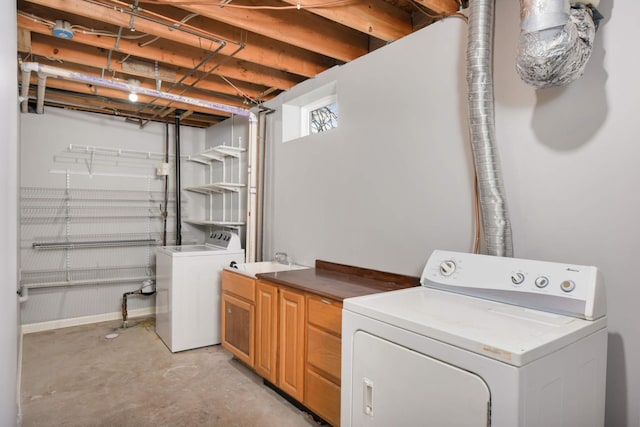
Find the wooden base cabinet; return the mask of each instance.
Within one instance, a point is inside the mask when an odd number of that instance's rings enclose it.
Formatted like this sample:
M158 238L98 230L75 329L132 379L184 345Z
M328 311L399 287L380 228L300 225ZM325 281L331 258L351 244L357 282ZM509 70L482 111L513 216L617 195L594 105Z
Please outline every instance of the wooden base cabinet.
M341 370L341 334L342 304L336 301L309 295L307 301L306 345L305 374L305 399L303 403L310 409L334 426L338 426L340 422L340 392Z
M304 395L304 369L305 321L305 298L304 294L281 288L279 295L279 355L278 372L276 385L292 397L302 402Z
M342 306L340 302L319 297L315 295L301 292L262 280L257 280L255 290L255 361L254 368L258 374L290 396L302 403L333 426L338 426L340 417L341 333Z
M255 368L256 372L272 384L276 384L277 380L277 351L278 329L278 288L268 283L258 280L256 283L256 316L255 347L256 351L255 358Z
M222 280L222 313L221 326L222 332L221 341L222 345L241 361L250 366L254 366L254 352L255 339L254 332L255 322L254 318L255 312L255 280L223 269Z

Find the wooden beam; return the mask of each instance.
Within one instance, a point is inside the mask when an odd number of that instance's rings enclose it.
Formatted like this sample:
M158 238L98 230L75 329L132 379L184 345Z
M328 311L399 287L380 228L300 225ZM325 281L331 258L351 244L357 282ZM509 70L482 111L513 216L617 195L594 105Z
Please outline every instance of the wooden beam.
M87 84L54 78L47 78L46 87L69 91L126 101L128 100L128 94L122 91L103 87L92 86ZM139 100L136 104L139 108L144 107L152 101L159 107L165 107L169 106L184 110L192 110L207 114L213 114L226 117L231 117L230 113L204 108L185 103L173 102L162 99L153 100L150 96L140 95ZM31 77L31 84L36 85L38 80L37 75Z
M146 47L141 47L134 41L121 39L116 49L117 40L113 37L103 37L77 32L72 40L65 41L72 47L74 42L109 50L116 50L123 53L151 60L157 60L162 63L184 68L183 73L195 67L204 56L203 52L187 48L179 52L171 52L165 49ZM249 82L253 85L259 85L267 87L275 87L282 90L286 90L302 81L303 79L282 71L277 70L246 63L239 69L233 65L239 62L230 61L215 71L216 75L240 81ZM22 28L48 36L52 33L48 27L22 16L18 16L18 25ZM211 61L212 63L203 67L203 71L208 70L219 61ZM246 93L255 92L246 86ZM240 85L241 90L245 88ZM260 92L259 88L256 92Z
M106 58L93 55L84 51L78 50L67 49L59 45L60 41L55 40L50 44L34 39L32 43L32 54L42 56L46 58L62 60L65 64L64 68L71 69L78 69L78 66L71 64L77 64L85 67L78 70L80 72L100 76L100 61L106 61ZM237 97L234 99L216 96L212 93L205 94L200 92L195 96L193 90L184 92L184 95L205 99L209 101L236 106L243 107L243 101ZM149 88L155 88L154 83L146 83L143 81L142 86ZM114 71L121 71L121 64L113 63ZM180 93L181 89L177 87L173 93ZM107 73L107 78L111 77L111 73ZM126 78L125 75L120 78Z
M192 4L184 5L182 0L142 0L148 4L175 4L186 10L231 25L298 47L343 61L350 61L368 53L368 36L353 29L349 28L303 10L275 10L235 8L233 3L222 7L218 6ZM242 5L257 7L282 7L283 3L272 0L247 0Z
M390 4L383 0L369 0L365 2L355 1L330 7L312 7L318 4L318 0L282 0L291 5L300 5L304 9L313 13L387 42L394 41L411 33L413 29L412 26L411 15L407 12Z
M187 118L193 114L195 112L191 110L188 110L180 115L180 120L183 120Z
M215 36L224 40L237 42L251 40L247 42L245 48L235 55L238 59L297 74L307 77L313 76L336 64L328 58L313 52L291 47L262 36L241 34L239 29L226 25L201 18L196 18L191 20L189 24L195 23L199 26L189 25L195 29L200 28L213 28L220 29L220 34L216 33ZM92 20L99 21L126 28L125 32L129 34L130 15L96 5L80 0L26 0L26 1L88 18ZM136 33L141 32L156 36L200 49L213 50L219 46L207 40L139 18L135 22ZM231 43L219 52L224 56L229 56L237 49L238 45Z
M103 69L107 69L107 55L99 49L81 45L74 46L74 44L64 40L42 36L36 33L31 48L28 52L32 54L91 67L98 70ZM217 93L234 98L225 98L226 102L219 98L218 102L235 103L241 104L243 98L240 92L228 84L218 79L214 80L216 76L202 80L195 86L199 89L211 92L210 96L215 96ZM110 66L111 70L109 74L113 72L129 75L135 75L124 69L123 64L118 61L120 54L116 54L112 59ZM260 96L261 92L253 88L248 88L248 94L256 98ZM185 80L185 85L189 85L195 80L193 76ZM246 86L240 82L239 87ZM183 77L182 73L178 77Z
M28 2L54 9L64 11L86 17L98 21L105 22L124 28L126 34L130 34L131 14L121 11L115 7L105 7L98 4L80 0L25 0ZM155 35L187 45L213 51L221 45L211 39L218 38L213 34L201 30L201 35L195 35L182 31L170 30L169 26L140 18L134 19L134 29L136 33L146 33ZM221 53L229 55L236 49L236 46L230 44L222 48ZM182 26L187 27L186 23Z
M438 14L447 15L452 14L458 11L460 7L460 2L457 0L416 0L417 2Z
M31 33L28 29L18 28L18 47L20 50L28 52L31 48Z
M252 32L247 32L246 30L201 16L197 16L187 21L192 25L198 28L215 28L216 33L225 39L242 41L245 45L244 49L235 55L237 59L254 63L306 77L314 77L321 72L337 64L335 60L326 56L304 49ZM153 7L154 11L168 15L177 13L174 7Z

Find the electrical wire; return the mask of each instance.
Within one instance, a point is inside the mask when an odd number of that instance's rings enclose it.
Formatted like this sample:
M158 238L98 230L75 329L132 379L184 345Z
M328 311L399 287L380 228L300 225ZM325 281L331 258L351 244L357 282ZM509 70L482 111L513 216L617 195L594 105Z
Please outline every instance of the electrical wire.
M71 25L71 29L76 30L81 30L77 31L83 34L92 35L98 35L108 37L117 37L119 34L102 30L97 30L80 25ZM51 21L44 18L39 17L33 14L29 14L18 10L17 14L33 21L44 25L50 28L55 27L56 23L55 21ZM123 36L120 38L131 39L139 39L147 36L147 34L140 34L142 35L128 36Z
M223 76L218 74L219 77L230 86L237 91L239 94L250 102L256 105L260 105L260 102L258 101L236 86L229 80Z
M431 11L415 0L409 0L409 3L415 7L419 12L432 19L437 20L441 20L446 18L453 17L462 19L466 22L468 22L467 16L462 13L458 11L450 14L444 14L432 13ZM462 6L462 0L457 0L459 10Z
M195 0L174 1L168 0L141 0L145 3L156 4L187 5L195 6L198 5L210 5L219 6L223 8L253 9L254 10L272 10L313 9L329 7L342 6L347 4L354 3L354 0L338 0L330 2L320 3L315 4L303 5L299 2L295 5L283 6L263 6L241 5L236 5L229 3L221 3L220 1L202 0L201 1Z
M155 36L157 37L154 37L150 40L143 43L139 44L140 47L145 47L153 43L161 38L160 36ZM188 15L179 22L185 23L192 19L193 18L199 16L199 14L195 13L193 13ZM172 27L178 28L180 26L176 24Z
M480 224L480 217L479 194L479 188L477 173L474 165L474 211L475 223L474 252L472 253L479 254L480 234L481 227Z

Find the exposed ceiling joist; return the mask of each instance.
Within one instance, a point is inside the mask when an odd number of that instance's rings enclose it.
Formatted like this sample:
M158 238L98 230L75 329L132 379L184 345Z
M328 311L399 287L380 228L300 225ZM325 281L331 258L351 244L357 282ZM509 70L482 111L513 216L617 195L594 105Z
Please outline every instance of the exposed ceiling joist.
M331 67L356 59L460 9L460 0L326 0L235 0L220 2L216 0L18 0L18 45L19 59L26 62L35 60L89 75L121 81L140 80L141 87L199 98L212 103L247 108L260 103ZM218 111L159 100L153 102L159 106L148 111L144 104L131 105L121 87L104 88L55 78L47 78L45 105L68 106L86 111L119 114L125 111L132 117L147 120L165 121L177 116L196 126L204 127L230 115ZM52 30L63 25L65 39L55 37ZM38 78L31 75L31 93L36 89ZM73 95L83 100L68 100Z

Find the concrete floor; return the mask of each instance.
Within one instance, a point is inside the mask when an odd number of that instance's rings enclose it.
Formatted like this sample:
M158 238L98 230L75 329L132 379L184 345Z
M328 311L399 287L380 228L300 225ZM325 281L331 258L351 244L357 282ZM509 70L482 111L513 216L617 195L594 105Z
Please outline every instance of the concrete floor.
M23 345L22 383L21 396L23 426L119 426L230 426L300 427L318 426L307 414L297 409L272 390L264 386L260 377L236 360L219 345L172 354L156 335L154 319L131 319L128 329L120 329L121 321L106 322L25 335ZM107 339L106 335L115 332L119 334L117 338Z

